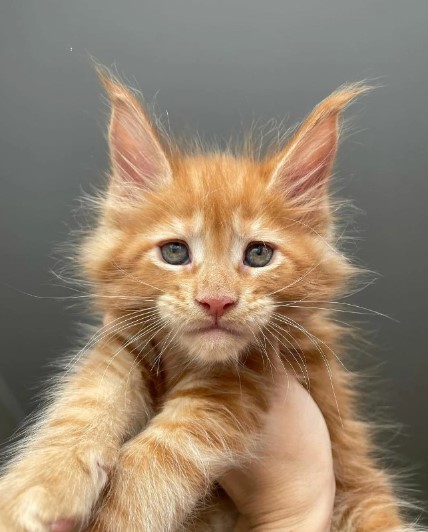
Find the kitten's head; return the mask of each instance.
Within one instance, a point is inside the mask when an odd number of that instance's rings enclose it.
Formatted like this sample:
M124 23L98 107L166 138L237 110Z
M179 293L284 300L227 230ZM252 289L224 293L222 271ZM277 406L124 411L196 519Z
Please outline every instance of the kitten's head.
M114 79L104 76L103 81L111 100L112 110L109 137L112 168L110 185L104 200L99 225L83 247L82 257L87 274L96 284L100 303L105 311L141 310L148 335L159 331L195 361L219 361L235 359L250 345L259 342L285 309L293 310L292 302L329 300L341 290L352 269L334 246L331 209L328 196L329 179L338 143L341 110L366 88L360 85L345 86L332 94L314 109L284 148L261 159L218 152L188 154L166 144L134 95Z

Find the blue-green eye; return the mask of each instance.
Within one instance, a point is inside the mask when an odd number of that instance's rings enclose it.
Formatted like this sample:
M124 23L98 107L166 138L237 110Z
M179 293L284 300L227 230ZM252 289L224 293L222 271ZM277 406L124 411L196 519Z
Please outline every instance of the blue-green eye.
M182 242L169 242L161 246L160 249L162 257L168 264L175 265L184 265L189 263L190 261L189 251L187 245Z
M245 264L251 267L263 267L267 265L271 260L273 255L273 249L269 246L263 243L256 243L258 242L249 244L245 251L244 260L244 264Z

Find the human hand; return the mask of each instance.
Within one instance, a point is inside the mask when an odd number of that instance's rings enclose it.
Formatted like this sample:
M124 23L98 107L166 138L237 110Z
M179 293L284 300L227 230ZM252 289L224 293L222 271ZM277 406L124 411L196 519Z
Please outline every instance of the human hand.
M330 530L330 525L335 493L335 484L330 437L325 421L316 403L300 383L290 373L286 374L279 361L276 362L275 389L271 405L262 434L260 458L248 464L244 469L230 471L219 481L235 504L240 514L237 530L267 531L324 532Z

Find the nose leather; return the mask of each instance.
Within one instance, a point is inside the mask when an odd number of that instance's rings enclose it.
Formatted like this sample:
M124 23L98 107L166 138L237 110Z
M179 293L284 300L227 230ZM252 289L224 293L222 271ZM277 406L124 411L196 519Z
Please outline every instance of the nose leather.
M207 297L197 298L196 302L205 309L207 313L217 318L223 315L225 311L229 309L235 305L237 301L237 298L230 296L220 296L216 297Z

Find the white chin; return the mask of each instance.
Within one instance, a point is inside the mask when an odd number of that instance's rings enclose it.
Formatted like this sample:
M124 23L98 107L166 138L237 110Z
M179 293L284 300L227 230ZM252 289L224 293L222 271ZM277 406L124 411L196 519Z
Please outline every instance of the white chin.
M180 342L188 355L191 359L200 361L205 363L216 362L222 362L230 360L237 360L241 351L248 345L248 340L243 336L239 336L220 330L210 330L197 333L187 334L183 334Z

